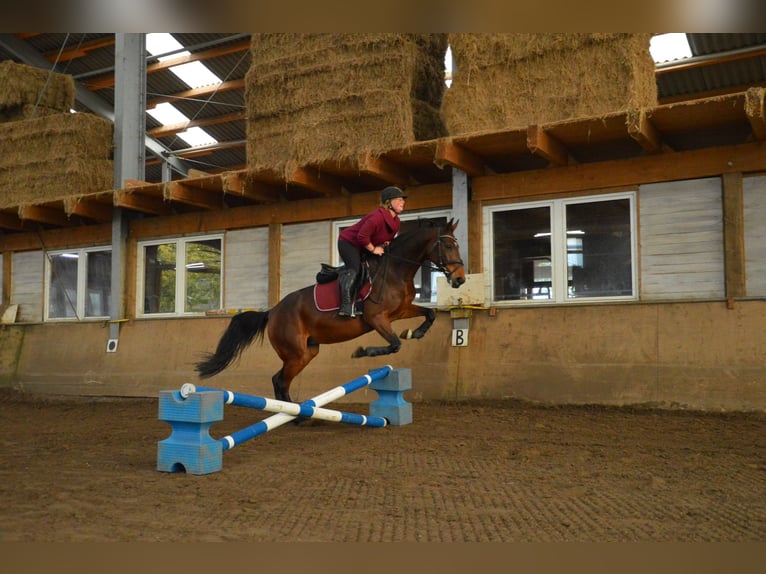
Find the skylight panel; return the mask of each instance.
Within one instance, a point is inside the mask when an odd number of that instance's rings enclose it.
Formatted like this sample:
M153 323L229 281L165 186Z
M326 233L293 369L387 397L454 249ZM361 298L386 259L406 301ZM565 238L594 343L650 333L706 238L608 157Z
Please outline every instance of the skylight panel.
M187 142L192 147L208 145L218 143L216 139L215 139L202 129L198 127L193 127L183 132L179 132L177 136Z
M198 61L171 67L170 70L172 72L192 88L197 88L221 83L221 79L219 78L203 64Z
M171 52L182 50L171 55L158 58L159 62L180 57L191 54L187 51L183 50L183 46L169 33L148 33L145 35L146 41L146 49L150 54L154 56Z
M692 57L692 53L685 33L667 33L653 36L650 41L650 52L656 64L660 63Z
M189 118L170 103L160 103L152 109L148 109L147 113L157 120L163 125L170 125L182 123L189 121Z

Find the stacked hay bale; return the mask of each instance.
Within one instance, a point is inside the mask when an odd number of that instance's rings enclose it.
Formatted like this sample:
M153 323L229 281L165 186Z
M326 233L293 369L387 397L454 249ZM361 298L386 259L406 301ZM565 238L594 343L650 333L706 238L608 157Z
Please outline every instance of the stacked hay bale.
M71 76L55 74L11 62L1 62L0 70L0 112L17 119L0 123L0 208L56 199L113 189L113 126L111 122L91 114L68 112L74 104L74 86Z
M580 117L602 116L616 111L657 106L657 92L654 63L649 51L650 33L573 33L551 34L526 33L478 34L458 33L449 36L454 66L453 81L443 100L442 113L449 135L523 127Z
M246 78L248 168L252 170L270 169L286 173L295 167L354 158L365 152L375 153L446 135L440 117L441 98L444 92L444 60L447 44L447 34L323 34L252 34L251 51L251 67Z
M75 91L72 76L55 73L7 60L0 62L0 122L17 121L47 115L62 113L67 113L74 107Z

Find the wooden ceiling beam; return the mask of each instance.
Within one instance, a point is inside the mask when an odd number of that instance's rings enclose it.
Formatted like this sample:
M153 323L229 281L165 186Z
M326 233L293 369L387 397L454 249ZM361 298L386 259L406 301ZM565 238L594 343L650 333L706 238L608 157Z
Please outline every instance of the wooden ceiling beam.
M279 191L275 186L256 181L248 178L244 172L226 172L221 175L224 193L243 197L252 201L260 203L273 203L279 201Z
M112 220L113 205L111 201L108 203L89 198L70 197L64 199L64 209L67 216L76 215L98 222L108 222Z
M178 124L166 125L150 129L147 133L151 136L155 138L169 137L193 127L201 127L233 122L245 119L245 112L243 110L235 112L207 118L192 120Z
M298 167L291 175L288 179L287 183L301 186L326 196L337 196L342 194L342 185L336 178L326 173L321 173L313 167Z
M147 101L147 109L152 109L161 103L169 102L173 102L180 99L187 99L200 98L221 92L239 89L244 89L245 85L244 79L237 79L207 86L192 89L168 95L153 98Z
M82 44L66 48L60 52L56 49L42 54L52 63L60 63L87 56L90 51L110 46L115 44L115 38L114 33L110 35ZM111 83L114 84L114 79Z
M19 206L18 212L20 220L25 220L52 225L59 227L69 227L72 223L64 211L59 209L38 205L28 204Z
M4 229L8 230L19 231L23 229L23 221L19 218L17 214L3 211L0 211L0 229Z
M661 134L651 122L647 115L646 110L630 110L627 115L626 121L628 133L647 153L654 154L666 151L673 151L668 145L663 143Z
M457 143L444 140L440 140L437 145L434 158L434 162L441 170L445 165L449 165L463 171L473 177L481 176L486 174L486 167L483 159L466 148Z
M358 165L360 172L374 177L390 184L402 187L416 183L407 169L403 166L387 158L380 156L375 156L369 152L362 155L358 161Z
M130 189L130 188L114 191L114 205L123 208L134 211L152 215L172 215L173 211L171 205L162 198L154 195L141 194Z
M766 140L766 108L764 102L764 96L766 92L765 88L751 88L746 93L745 109L747 117L753 131L754 137L758 140Z
M570 154L563 144L546 132L542 126L536 125L530 125L527 130L527 147L532 154L541 157L554 166L567 166L570 162Z
M185 183L178 181L168 182L165 188L165 200L178 202L198 208L210 210L219 209L223 208L223 202L222 195L219 191L193 187Z

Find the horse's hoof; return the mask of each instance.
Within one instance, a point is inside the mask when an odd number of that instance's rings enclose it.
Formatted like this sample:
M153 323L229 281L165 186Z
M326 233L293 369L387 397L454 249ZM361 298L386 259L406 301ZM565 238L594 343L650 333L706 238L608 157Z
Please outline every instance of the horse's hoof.
M366 353L363 347L360 346L352 353L351 358L358 358L366 356Z
M406 339L412 339L413 337L413 333L412 329L406 329L408 330L402 332L400 335L401 338Z

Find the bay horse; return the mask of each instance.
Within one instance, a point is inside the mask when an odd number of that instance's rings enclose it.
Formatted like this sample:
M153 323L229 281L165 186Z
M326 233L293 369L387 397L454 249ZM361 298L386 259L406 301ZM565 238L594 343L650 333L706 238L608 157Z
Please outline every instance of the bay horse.
M215 352L206 354L195 366L199 378L207 378L222 372L256 339L262 341L266 331L272 346L282 361L282 367L272 378L275 399L292 402L288 391L292 381L318 354L320 345L348 341L374 330L388 342L387 346L357 347L351 358L379 356L399 352L402 342L392 328L392 321L422 316L425 320L416 329L402 332L401 338L421 339L434 322L436 314L433 309L413 304L415 294L414 277L419 268L428 260L435 270L443 272L454 289L465 283L464 266L454 234L457 222L450 219L444 227L423 222L416 228L400 234L391 242L382 256L368 257L369 273L372 283L370 295L364 302L362 314L353 318L337 316L336 311L318 311L313 298L313 285L292 292L267 311L242 311L233 317L218 343Z

